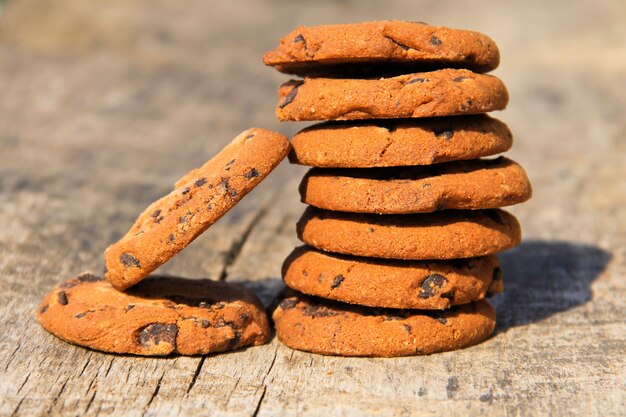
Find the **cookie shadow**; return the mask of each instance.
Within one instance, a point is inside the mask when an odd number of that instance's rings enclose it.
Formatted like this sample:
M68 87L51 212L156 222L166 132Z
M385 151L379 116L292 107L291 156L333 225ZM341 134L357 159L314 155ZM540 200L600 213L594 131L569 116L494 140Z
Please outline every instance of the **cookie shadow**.
M517 326L521 326L541 321L555 314L583 305L592 299L591 285L606 268L612 256L609 252L595 246L557 241L530 240L509 251L498 255L503 266L505 291L492 299L492 303L496 309L498 321L496 331L500 333Z

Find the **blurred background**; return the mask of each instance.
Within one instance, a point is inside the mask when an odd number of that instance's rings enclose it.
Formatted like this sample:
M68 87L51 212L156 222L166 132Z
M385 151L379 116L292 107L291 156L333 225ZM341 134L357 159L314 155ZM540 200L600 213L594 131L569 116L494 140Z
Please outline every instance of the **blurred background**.
M508 85L511 99L507 110L492 114L510 125L516 141L508 155L525 166L534 187L534 199L510 210L520 218L528 244L504 256L507 292L494 298L500 322L497 336L485 345L495 354L485 373L503 375L497 384L483 374L468 388L449 383L455 370L473 366L473 357L460 352L452 359L444 355L413 362L387 361L384 365L401 364L385 381L416 381L416 375L431 375L427 396L433 409L458 394L480 405L488 387L490 398L519 398L509 414L549 410L554 399L578 397L570 406L599 403L609 411L620 387L605 376L620 372L616 353L624 347L623 319L626 233L626 4L623 0L421 1L391 0L241 1L89 0L0 0L0 303L8 307L0 315L2 325L12 328L0 342L1 351L10 352L20 340L35 340L39 346L35 352L58 361L37 367L27 361L10 369L14 376L37 368L40 376L63 362L68 348L57 342L54 353L46 349L52 339L34 324L33 312L41 297L55 284L85 270L102 271L104 249L126 232L136 217L151 201L167 193L182 174L206 161L237 134L253 125L292 135L307 124L276 122L277 87L289 77L263 65L261 56L296 26L392 19L425 21L431 24L475 30L488 34L498 43L503 61L494 73ZM259 292L267 304L278 287L281 261L297 243L294 225L303 209L296 188L305 169L284 163L247 198L162 270L188 277L204 276L244 282ZM32 376L29 383L2 386L12 409L19 403L19 390L45 403L66 387L61 380L41 385ZM368 401L378 395L409 405L416 397L401 383L394 387L350 391L350 397ZM292 394L323 402L317 384ZM562 367L560 380L538 358L557 358ZM349 382L362 368L364 381L370 377L364 362L352 361ZM544 408L523 405L526 394L542 399ZM241 361L231 369L250 369L246 357L233 355ZM311 366L340 363L316 357ZM582 356L591 361L579 368L574 362ZM540 322L547 327L512 327ZM130 358L118 358L116 363L132 363ZM240 239L254 228L247 243ZM241 255L231 260L233 247ZM188 363L190 376L197 365ZM270 387L266 399L274 398Z

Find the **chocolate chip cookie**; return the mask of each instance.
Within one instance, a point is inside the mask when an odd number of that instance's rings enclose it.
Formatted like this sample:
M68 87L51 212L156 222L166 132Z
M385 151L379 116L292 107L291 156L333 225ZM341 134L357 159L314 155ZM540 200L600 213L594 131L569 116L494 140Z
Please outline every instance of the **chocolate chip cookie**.
M382 258L423 260L436 259L451 259L477 257L496 253L516 246L521 241L521 231L519 223L513 215L499 209L481 210L448 210L425 214L393 215L358 214L326 211L309 206L304 212L297 225L298 236L303 242L320 250L351 255Z
M478 343L489 337L495 328L495 311L488 302L484 300L439 311L380 309L350 305L293 293L283 300L273 312L273 317L278 339L287 346L292 348L326 355L391 357L400 356L421 355L464 348Z
M433 26L420 22L388 21L376 21L359 23L314 26L310 27L300 26L281 40L278 48L265 54L263 63L274 67L282 72L300 74L340 74L364 68L364 73L376 73L392 71L415 72L415 69L427 67L460 67L472 69L478 72L485 72L495 69L498 65L500 56L496 43L486 35L472 31Z
M443 69L437 71L411 74L379 79L352 79L308 78L288 81L279 88L279 102L275 112L280 121L352 120L382 118L416 118L476 114L505 109L508 99L508 93L504 84L497 77L476 73L462 69Z
M220 282L208 280L195 280L162 276L156 276L146 279L126 292L117 291L103 278L88 273L84 273L57 286L43 299L37 314L38 321L48 332L70 343L101 351L156 356L172 354L194 355L225 351L265 343L269 340L270 330L265 310L255 295L248 291Z
M481 299L488 295L503 291L502 270L496 257L492 255L478 258L444 261L419 261L385 260L327 253L305 246L296 248L283 263L282 275L286 285L303 293L354 304L376 307L407 309L447 309L454 305L464 304Z
M353 169L336 169L312 168L303 179L300 186L301 199L303 203L329 210L359 213L396 214L423 213L446 209L482 209L497 208L521 203L529 199L532 193L530 183L523 168L513 161L504 157L493 159L485 159L451 162L427 166Z
M505 152L511 148L513 141L511 133L505 124L486 115L474 115L427 119L378 120L354 122L327 122L309 127L296 134L291 141L293 149L288 158L293 163L318 167L357 168L426 165L448 161L473 159Z
M150 205L138 218L126 235L117 242L108 247L105 253L106 277L116 289L122 290L134 285L185 247L222 216L261 181L284 159L290 149L289 141L283 135L260 128L252 128L241 133L218 154L201 167L190 172L177 182L173 191Z

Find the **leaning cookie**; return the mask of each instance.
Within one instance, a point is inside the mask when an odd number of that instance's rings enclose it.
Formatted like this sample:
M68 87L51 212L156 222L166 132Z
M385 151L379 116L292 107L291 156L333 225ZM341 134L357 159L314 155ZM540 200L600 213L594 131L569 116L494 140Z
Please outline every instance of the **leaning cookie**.
M288 81L279 88L279 102L275 112L280 121L352 120L384 118L416 118L475 114L504 109L508 102L508 92L502 81L493 76L474 73L468 70L444 69L438 71L410 74L390 78L372 79L352 79L308 78Z
M190 172L177 182L173 191L150 205L138 218L127 234L105 250L106 277L116 289L122 290L134 285L185 247L229 210L271 172L287 154L290 148L287 138L280 134L263 129L252 128L240 134L218 154L201 167Z
M375 21L359 23L314 26L310 27L301 26L282 39L278 48L265 54L263 63L274 67L282 72L308 75L312 73L321 74L327 73L334 75L360 68L382 71L395 69L413 72L412 69L428 66L433 67L462 67L484 72L495 69L499 62L499 51L494 41L484 34L472 31L433 26L420 22L390 21Z
M513 141L511 133L507 126L500 121L485 115L473 115L442 118L421 119L382 120L351 122L328 122L314 125L301 131L293 137L291 142L293 149L288 158L293 163L317 167L338 168L360 168L427 165L449 161L474 159L504 152L511 148Z
M40 323L50 333L70 343L91 348L99 351L154 356L173 354L194 355L225 351L265 343L269 340L270 330L265 310L255 295L248 291L220 282L208 280L194 280L162 276L148 278L127 292L116 291L106 280L86 272L57 286L43 300L36 315Z
M497 258L493 256L445 261L420 261L386 260L342 255L322 252L306 246L296 248L283 263L282 274L284 281L287 286L303 293L348 303L377 307L408 309L447 309L454 305L465 304L502 291L502 272Z
M326 211L309 206L304 212L297 225L298 236L303 242L320 250L351 255L380 258L421 260L470 258L493 254L517 246L521 239L521 230L518 220L512 215L500 209L482 210L448 210L425 214L393 215L358 214Z
M530 183L523 168L518 164L504 157L493 159L484 159L452 162L426 166L362 169L334 169L312 168L303 179L300 186L301 199L304 203L328 210L359 213L398 214L423 213L447 209L486 209L503 207L521 203L529 199L532 193Z
M278 339L289 348L327 355L385 357L420 355L459 349L476 344L488 338L495 328L495 311L488 302L484 300L440 311L380 309L345 304L297 294L293 294L282 300L273 313L273 317Z

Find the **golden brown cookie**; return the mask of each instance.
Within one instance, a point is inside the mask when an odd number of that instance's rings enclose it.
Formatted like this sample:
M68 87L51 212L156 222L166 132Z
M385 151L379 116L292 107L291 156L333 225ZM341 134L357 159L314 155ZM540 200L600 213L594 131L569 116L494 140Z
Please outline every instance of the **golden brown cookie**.
M102 351L154 356L175 353L186 355L208 354L263 344L269 340L270 331L267 317L264 308L253 293L224 283L208 280L195 280L162 276L150 277L126 292L117 291L104 279L88 273L84 273L57 286L43 299L37 314L38 321L48 332L70 343Z
M502 271L496 257L492 255L478 258L444 261L421 261L385 260L327 253L322 252L306 246L296 248L283 263L282 275L286 285L303 293L354 304L377 307L408 309L444 309L482 299L486 296L502 291Z
M285 83L279 88L279 101L276 111L279 121L336 120L351 120L381 118L415 118L483 113L506 108L508 101L508 93L503 83L496 77L460 69L444 69L438 71L410 74L390 78L372 79L353 79L307 78L298 81L292 80Z
M369 67L383 71L394 68L410 72L417 68L430 67L460 67L473 69L479 72L485 72L495 69L499 62L499 51L494 41L484 34L471 31L433 26L420 22L388 21L376 21L359 23L314 26L310 27L301 26L282 39L277 49L267 52L264 57L264 63L274 67L282 72L299 74L322 73L338 74L355 67Z
M521 241L521 231L519 223L513 215L498 209L468 211L462 210L449 210L425 214L399 215L386 215L358 214L326 211L309 206L304 212L297 225L298 236L303 242L320 250L351 255L382 258L423 260L468 258L492 254L516 246Z
M287 346L299 350L328 355L385 357L419 355L427 354L458 349L476 344L488 338L495 328L495 311L488 302L484 300L440 311L380 309L340 303L296 294L292 294L283 300L274 311L273 316L278 339Z
M288 158L293 163L318 167L357 168L424 165L457 160L473 159L505 152L511 148L513 140L510 130L504 123L486 115L475 115L427 119L379 120L360 122L327 122L309 127L296 134L291 141L293 149Z
M451 162L427 166L382 168L342 169L312 168L301 181L300 190L302 202L324 209L357 213L400 214L431 212L446 209L482 209L497 208L521 203L529 199L532 193L530 184L523 168L516 163L504 157L493 159L485 159Z
M108 247L105 253L106 277L116 289L121 290L134 285L185 247L223 215L270 173L285 157L291 147L287 138L277 133L258 128L252 128L241 133L219 153L201 167L190 172L177 182L175 188L172 192L151 204L138 218L126 235L119 241Z

